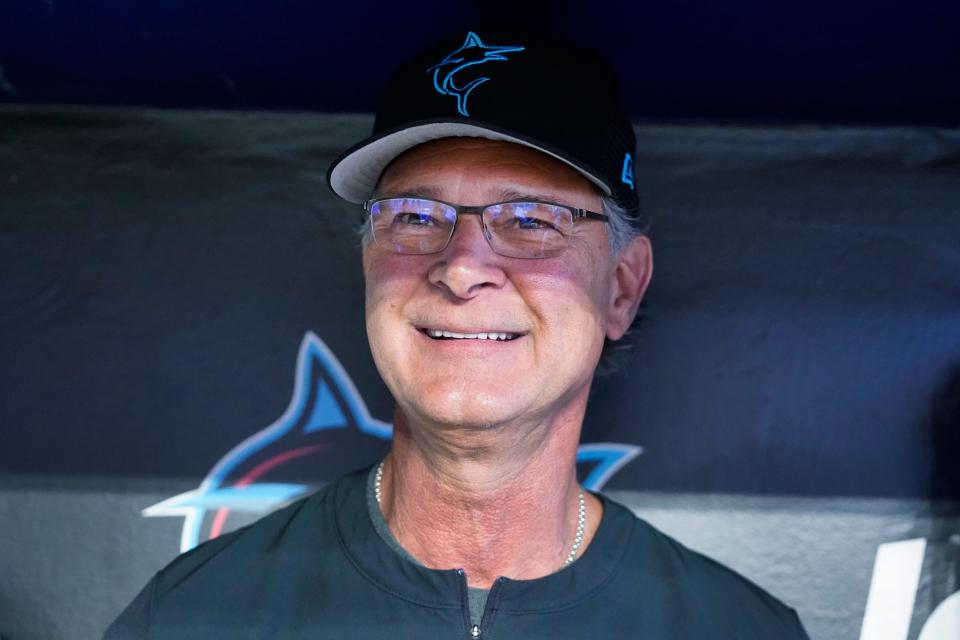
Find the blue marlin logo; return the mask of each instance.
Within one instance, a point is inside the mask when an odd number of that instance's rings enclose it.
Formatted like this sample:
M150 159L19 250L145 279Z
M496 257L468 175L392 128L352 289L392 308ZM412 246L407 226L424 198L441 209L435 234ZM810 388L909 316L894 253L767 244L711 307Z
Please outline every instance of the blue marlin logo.
M526 47L518 46L495 46L485 45L475 33L469 32L464 43L460 48L446 56L443 61L426 70L433 73L433 83L435 88L440 94L455 96L457 103L457 111L464 116L469 116L467 109L467 100L470 94L476 87L491 79L487 77L481 77L471 80L461 87L457 85L454 79L455 75L468 67L492 61L504 61L508 59L502 54L523 51Z
M332 478L310 477L319 469L331 474L332 456L327 456L321 465L315 459L336 447L336 458L346 466L344 472L381 458L386 453L392 433L392 425L372 417L348 374L326 344L312 332L307 332L302 339L298 353L293 394L287 409L277 420L235 446L217 462L197 488L166 499L143 510L145 517L179 516L184 518L180 544L181 552L188 551L204 540L214 538L229 529L257 518L314 490ZM598 491L616 472L642 452L640 446L615 443L590 443L578 447L577 463L590 467L581 484L588 490Z

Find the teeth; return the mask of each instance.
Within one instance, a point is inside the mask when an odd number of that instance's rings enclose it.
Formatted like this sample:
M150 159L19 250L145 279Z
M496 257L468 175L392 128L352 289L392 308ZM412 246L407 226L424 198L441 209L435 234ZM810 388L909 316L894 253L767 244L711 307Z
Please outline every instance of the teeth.
M426 333L433 338L468 339L491 340L496 340L505 341L514 339L516 334L501 332L460 333L450 331L433 329L426 329Z

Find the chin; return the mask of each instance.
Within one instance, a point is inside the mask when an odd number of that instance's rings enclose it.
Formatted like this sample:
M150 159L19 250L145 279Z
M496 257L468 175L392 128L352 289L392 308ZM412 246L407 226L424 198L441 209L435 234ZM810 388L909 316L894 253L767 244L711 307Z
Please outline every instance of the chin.
M516 395L511 396L506 393L488 392L479 393L474 390L468 390L466 397L461 390L451 391L444 393L435 393L427 398L419 398L408 404L407 415L419 415L434 423L453 427L480 430L489 430L497 426L511 421L524 413L520 408ZM508 404L503 401L507 398L514 400Z

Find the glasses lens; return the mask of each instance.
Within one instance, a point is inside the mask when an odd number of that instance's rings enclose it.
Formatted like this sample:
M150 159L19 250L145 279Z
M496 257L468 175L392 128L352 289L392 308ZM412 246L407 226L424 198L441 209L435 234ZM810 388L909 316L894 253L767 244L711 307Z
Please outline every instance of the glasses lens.
M489 231L491 244L495 251L506 256L522 258L542 258L558 254L566 248L569 235L573 226L573 216L571 211L564 206L535 202L511 202L488 207L483 211L485 225Z
M457 216L456 212L451 206L427 199L409 198L393 198L375 201L369 208L373 236L376 243L397 253L406 254L426 254L442 250L451 235Z

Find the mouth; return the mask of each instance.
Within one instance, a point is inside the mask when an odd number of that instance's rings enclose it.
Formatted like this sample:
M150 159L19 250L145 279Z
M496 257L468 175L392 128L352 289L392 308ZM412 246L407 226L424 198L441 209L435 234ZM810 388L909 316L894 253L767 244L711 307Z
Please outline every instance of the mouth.
M420 328L420 332L435 340L483 340L508 342L522 336L524 334L510 332L494 331L464 332L457 332L444 329L426 328Z

